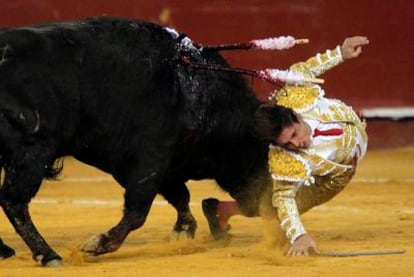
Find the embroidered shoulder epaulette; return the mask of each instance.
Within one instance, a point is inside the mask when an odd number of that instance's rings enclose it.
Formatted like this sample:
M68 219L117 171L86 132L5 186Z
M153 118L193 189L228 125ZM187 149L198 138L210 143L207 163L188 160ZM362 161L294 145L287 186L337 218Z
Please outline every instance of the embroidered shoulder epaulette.
M269 168L272 178L279 181L299 182L303 181L305 184L309 184L313 182L313 179L311 175L311 169L307 161L298 154L284 149L280 147L271 145L269 151Z
M304 113L311 110L315 107L317 102L324 94L323 90L319 86L316 85L312 86L287 86L277 92L277 94L273 96L277 103L282 106L294 109L297 113Z

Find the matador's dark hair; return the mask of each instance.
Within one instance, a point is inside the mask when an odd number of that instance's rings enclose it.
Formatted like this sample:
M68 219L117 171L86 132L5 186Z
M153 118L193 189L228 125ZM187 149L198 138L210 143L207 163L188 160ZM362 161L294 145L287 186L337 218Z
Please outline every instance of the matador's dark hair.
M298 122L298 119L293 109L278 105L265 103L261 105L257 110L254 115L255 123L255 134L258 138L262 140L270 143L274 142L280 135L283 129L292 125L293 124Z

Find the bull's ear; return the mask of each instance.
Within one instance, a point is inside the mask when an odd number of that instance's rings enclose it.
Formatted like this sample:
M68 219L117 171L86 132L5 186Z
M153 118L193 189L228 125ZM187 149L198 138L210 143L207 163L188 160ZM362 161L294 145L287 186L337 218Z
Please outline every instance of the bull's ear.
M15 109L10 109L4 108L3 110L2 108L2 113L9 122L14 126L26 132L27 133L35 133L39 130L40 124L40 119L39 112L36 110L22 109L19 110Z

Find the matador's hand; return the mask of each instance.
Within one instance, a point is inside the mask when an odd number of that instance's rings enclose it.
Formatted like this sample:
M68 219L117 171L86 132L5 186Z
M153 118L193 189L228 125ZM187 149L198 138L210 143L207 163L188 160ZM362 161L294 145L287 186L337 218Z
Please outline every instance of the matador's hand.
M304 234L295 240L288 252L285 254L288 256L305 256L316 255L320 253L316 242L310 235L306 234Z
M353 36L355 37L350 37L345 39L342 45L341 49L344 60L358 57L361 54L362 50L362 46L365 45L369 44L369 41L367 37L361 36Z

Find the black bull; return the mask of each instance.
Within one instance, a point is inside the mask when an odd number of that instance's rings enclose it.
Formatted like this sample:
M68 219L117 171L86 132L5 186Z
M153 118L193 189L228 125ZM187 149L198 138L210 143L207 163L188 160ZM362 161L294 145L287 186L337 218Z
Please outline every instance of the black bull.
M38 190L43 179L55 177L61 167L55 166L60 158L68 155L111 174L125 189L125 200L123 217L115 227L86 244L83 250L97 255L117 250L129 233L143 225L155 196L160 193L177 211L177 220L173 230L193 238L196 228L196 222L189 209L189 192L184 182L190 179L214 178L220 186L239 202L244 213L249 216L258 215L259 198L268 183L267 162L267 144L258 140L253 133L253 114L261 103L254 95L244 79L237 73L195 69L181 62L183 56L200 63L226 64L219 54L201 50L184 35L167 28L141 21L111 18L98 18L77 22L55 23L35 26L0 29L0 162L5 174L0 191L0 203L13 226L31 250L34 258L44 265L62 259L49 246L36 229L30 217L27 205ZM11 255L15 252L0 240L0 259Z

